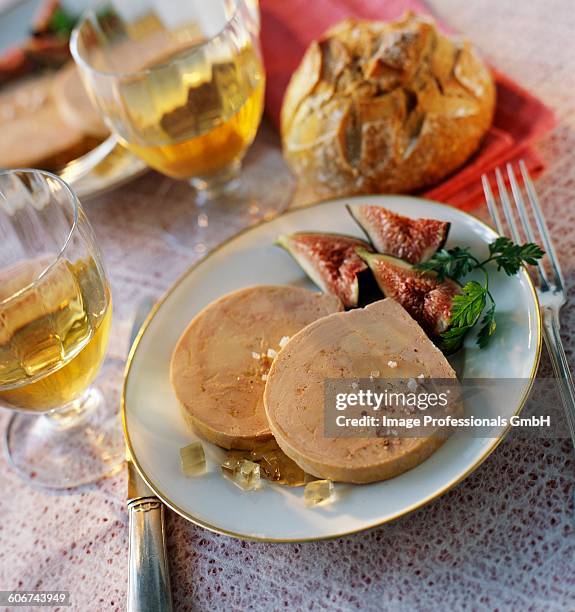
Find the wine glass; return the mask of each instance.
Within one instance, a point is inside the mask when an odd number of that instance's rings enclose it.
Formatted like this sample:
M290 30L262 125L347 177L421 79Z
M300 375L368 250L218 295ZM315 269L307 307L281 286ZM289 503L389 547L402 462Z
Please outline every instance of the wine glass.
M285 208L291 194L285 187L274 186L275 176L248 176L240 171L243 157L254 139L261 119L264 101L265 78L258 38L259 16L255 0L185 0L113 0L100 4L85 14L72 34L70 46L88 92L111 130L123 145L159 172L172 178L188 181L194 189L193 198L198 220L195 229L196 239L208 224L208 211L216 211L228 223L246 225L263 216L269 217Z
M124 460L124 447L119 424L117 407L106 403L101 392L92 385L104 358L107 346L112 314L110 289L93 231L76 196L62 179L50 173L37 170L0 171L0 406L16 411L8 424L5 437L8 459L21 476L38 484L55 488L67 488L91 482L115 470Z

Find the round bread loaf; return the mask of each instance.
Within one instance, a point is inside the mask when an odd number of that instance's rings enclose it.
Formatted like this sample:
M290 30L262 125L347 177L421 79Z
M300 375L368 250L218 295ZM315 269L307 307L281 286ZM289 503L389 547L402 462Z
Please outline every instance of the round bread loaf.
M443 444L446 437L439 432L420 437L350 437L343 435L333 437L326 432L326 407L325 382L330 379L367 379L371 376L390 381L415 381L421 378L456 382L456 375L444 356L426 336L421 328L397 302L387 298L363 308L330 315L318 320L304 328L289 341L272 364L265 389L264 404L270 428L281 449L303 469L316 477L355 483L366 483L392 478L420 464ZM446 409L445 415L462 416L462 403L454 400Z
M489 70L469 44L451 39L437 31L432 20L409 13L399 21L390 23L346 20L329 30L321 40L312 43L291 80L284 98L281 116L282 143L285 158L298 179L299 194L303 202L362 193L397 193L410 192L437 182L462 165L478 147L492 121L495 104L495 85Z
M263 407L263 393L268 370L283 337L292 336L305 326L319 318L341 310L342 306L338 298L301 288L290 286L262 286L244 288L223 296L207 306L195 316L180 338L172 356L170 372L172 385L187 421L196 432L205 439L222 447L252 450L255 444L272 438Z

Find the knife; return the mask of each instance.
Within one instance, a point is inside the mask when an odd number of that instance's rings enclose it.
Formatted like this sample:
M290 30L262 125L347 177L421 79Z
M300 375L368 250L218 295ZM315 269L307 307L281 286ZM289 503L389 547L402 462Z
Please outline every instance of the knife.
M127 450L127 470L128 480L127 503L129 518L129 562L127 608L127 612L172 612L172 604L164 524L164 505L143 480L137 471ZM147 298L139 304L133 325L130 341L131 347L153 304L151 299Z

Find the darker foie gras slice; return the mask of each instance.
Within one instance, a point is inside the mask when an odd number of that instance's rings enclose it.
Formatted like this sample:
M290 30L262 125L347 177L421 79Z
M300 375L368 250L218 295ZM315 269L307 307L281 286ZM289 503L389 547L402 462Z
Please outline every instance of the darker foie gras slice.
M442 436L389 439L378 437L326 437L324 427L324 380L331 378L357 379L370 377L389 379L417 380L422 374L426 378L456 380L455 373L443 355L427 337L421 328L396 301L385 299L361 309L331 315L313 323L291 338L273 363L269 373L264 396L266 412L271 430L282 450L307 472L317 477L352 483L367 483L391 478L416 466L429 457L445 441ZM455 401L451 414L459 414L462 406Z
M293 336L304 327L321 317L340 311L343 307L337 298L300 288L287 286L254 286L225 295L203 309L192 321L179 339L171 360L171 382L187 421L201 437L222 447L251 450L258 444L272 438L263 407L263 392L268 371L275 351L280 351L281 338Z

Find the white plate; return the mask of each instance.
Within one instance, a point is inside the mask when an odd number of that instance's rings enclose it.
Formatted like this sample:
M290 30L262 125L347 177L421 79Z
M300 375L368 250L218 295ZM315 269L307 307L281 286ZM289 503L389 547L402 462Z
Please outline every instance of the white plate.
M141 160L121 145L117 144L104 158L85 174L76 179L69 180L66 176L62 176L68 182L80 199L85 200L98 196L117 188L139 176L149 170L148 166ZM73 160L70 165L80 166L88 160L90 156L97 152L97 147L80 158ZM104 141L100 146L109 148L108 142L114 138L110 136L108 140Z
M346 233L361 236L361 232L343 206L352 197L293 211L243 233L226 243L185 274L168 293L149 318L132 350L126 373L123 403L125 433L130 451L140 473L161 499L175 511L197 524L215 531L247 539L278 541L312 540L339 536L376 526L403 515L436 498L473 471L492 451L500 440L455 435L425 463L393 479L369 485L336 485L336 502L322 507L305 508L302 488L290 488L267 483L257 492L245 493L222 476L218 466L225 452L207 443L208 473L195 479L186 479L180 472L179 449L196 438L185 425L169 381L169 360L177 339L194 315L212 300L235 289L254 284L290 284L313 287L289 255L272 244L278 234L306 230ZM490 288L497 302L499 327L491 345L485 350L478 349L470 337L456 367L463 377L497 377L523 379L521 384L513 386L513 392L494 389L490 397L474 396L466 404L466 413L479 415L487 409L490 402L499 402L517 413L524 404L537 368L541 344L540 317L536 297L527 273L523 271L511 279L502 274L492 274ZM496 235L489 227L459 210L417 198L394 196L372 196L360 198L412 217L424 216L450 221L452 225L448 245L470 246L473 253L482 255Z

